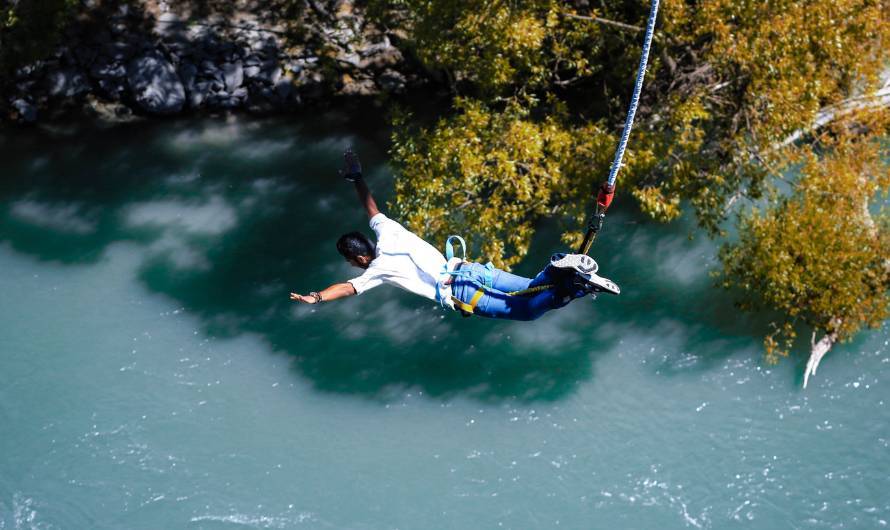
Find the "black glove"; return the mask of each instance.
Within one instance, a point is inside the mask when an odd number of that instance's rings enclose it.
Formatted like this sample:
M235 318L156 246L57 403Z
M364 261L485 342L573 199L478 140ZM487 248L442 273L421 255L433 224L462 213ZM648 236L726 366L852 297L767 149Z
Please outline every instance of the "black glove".
M353 182L362 178L362 167L358 155L353 152L351 148L347 148L343 153L344 163L343 169L339 171L340 175L348 181Z

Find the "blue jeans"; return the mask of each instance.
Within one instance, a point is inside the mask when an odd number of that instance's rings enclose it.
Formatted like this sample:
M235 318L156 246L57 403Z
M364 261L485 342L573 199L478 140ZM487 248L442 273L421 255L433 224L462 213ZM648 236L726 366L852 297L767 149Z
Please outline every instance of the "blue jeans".
M527 321L536 319L548 311L565 306L572 300L586 295L588 291L572 286L573 274L558 273L549 265L532 279L519 276L497 269L492 269L492 284L490 288L486 288L474 311L475 315L492 318ZM485 265L464 262L461 265L452 282L452 294L460 301L468 303L479 288L484 284L485 274ZM506 293L522 290L539 285L553 285L553 287L530 295L520 296L511 296Z

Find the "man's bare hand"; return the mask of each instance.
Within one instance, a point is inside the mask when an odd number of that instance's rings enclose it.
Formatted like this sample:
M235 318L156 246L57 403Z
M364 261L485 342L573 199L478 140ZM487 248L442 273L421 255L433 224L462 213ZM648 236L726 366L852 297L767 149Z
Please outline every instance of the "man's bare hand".
M334 284L326 288L319 292L311 292L307 295L291 292L289 297L293 301L309 304L315 304L339 299L357 294L355 288L351 283L346 282Z
M313 304L318 303L317 299L314 297L306 295L302 295L297 293L290 293L290 299L293 301L297 301L309 304Z

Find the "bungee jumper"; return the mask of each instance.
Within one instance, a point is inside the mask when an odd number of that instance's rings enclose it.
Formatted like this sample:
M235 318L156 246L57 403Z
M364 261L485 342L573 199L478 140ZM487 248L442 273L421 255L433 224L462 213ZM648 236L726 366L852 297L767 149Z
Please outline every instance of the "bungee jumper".
M362 175L360 162L356 154L348 149L344 154L343 176L354 184L360 202L368 215L370 227L376 234L376 245L358 231L342 235L337 242L337 250L350 264L365 271L360 276L307 295L290 293L291 300L312 304L358 295L385 283L393 285L440 303L444 307L469 315L512 320L534 320L550 310L565 306L574 299L603 292L617 295L620 291L616 284L597 275L597 263L585 254L554 254L549 264L534 278L525 278L496 268L490 263L484 265L465 261L465 242L457 235L447 240L445 255L394 220L381 213ZM455 257L453 241L460 243L464 256Z
M362 233L354 232L341 236L336 248L351 265L366 270L363 274L344 283L335 284L319 292L312 292L307 295L290 293L291 300L313 304L359 294L384 283L388 283L433 300L466 316L472 315L513 320L534 320L550 310L563 307L575 299L600 293L619 294L620 290L615 283L596 274L598 266L588 253L602 227L605 215L614 197L616 181L633 124L645 74L660 0L651 0L650 11L635 84L621 138L611 165L608 179L599 187L594 212L588 222L585 237L576 254L553 254L549 264L534 278L524 278L496 268L490 263L484 265L465 261L466 246L462 238L453 235L447 239L445 255L398 223L380 212L362 176L359 158L349 149L344 154L344 177L354 183L360 202L364 206L377 239L376 247ZM454 256L453 241L460 243L463 253L461 258Z

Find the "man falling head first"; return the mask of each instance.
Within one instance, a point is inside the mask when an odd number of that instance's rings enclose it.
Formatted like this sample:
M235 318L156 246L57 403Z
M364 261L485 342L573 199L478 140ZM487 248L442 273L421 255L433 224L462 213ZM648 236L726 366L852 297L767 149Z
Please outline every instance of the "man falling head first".
M336 283L318 292L313 291L306 295L291 293L290 298L295 301L314 304L360 294L383 284L391 284L439 303L444 307L464 313L493 318L528 321L536 319L548 311L563 307L574 299L601 292L619 294L619 289L613 282L597 275L597 263L585 254L555 254L541 272L533 278L525 278L498 269L489 264L484 265L453 256L452 240L464 241L456 236L450 238L446 246L447 257L434 247L380 211L363 177L359 158L350 148L344 154L343 177L354 184L360 204L364 207L376 237L376 245L358 231L342 235L337 242L337 250L352 266L365 270L361 275L342 283Z

